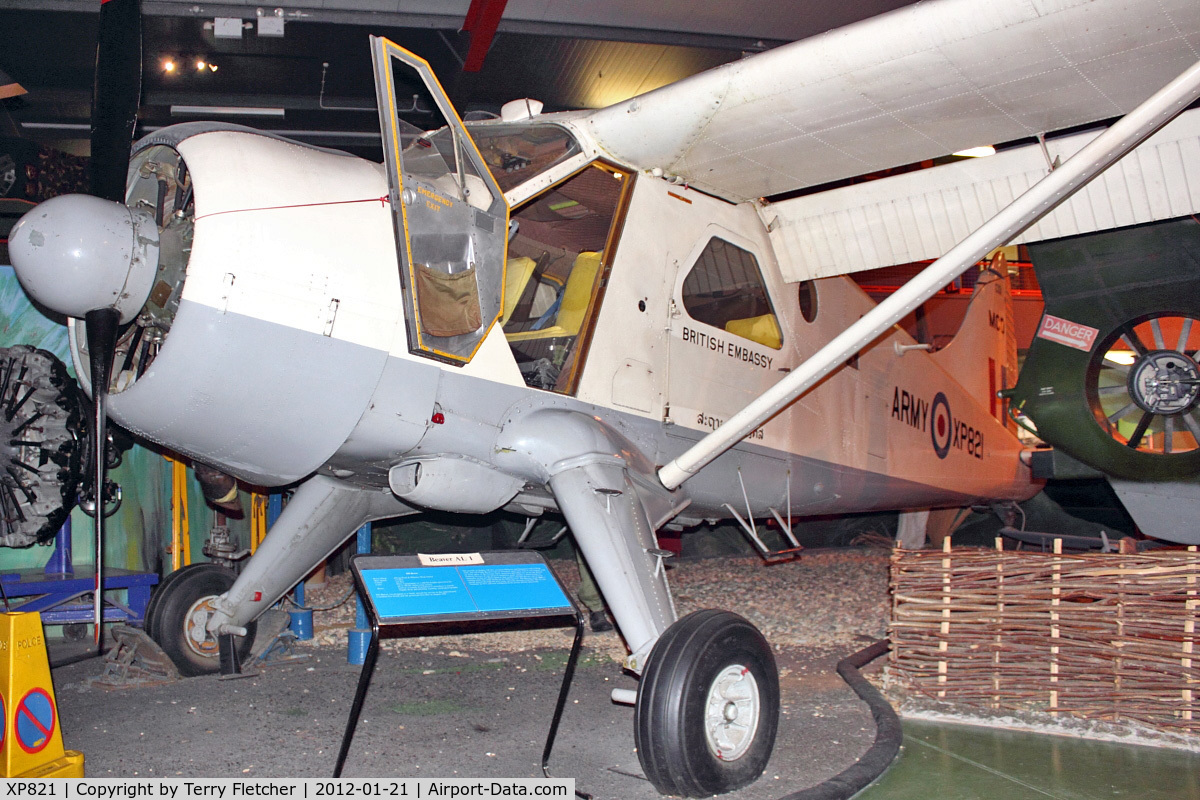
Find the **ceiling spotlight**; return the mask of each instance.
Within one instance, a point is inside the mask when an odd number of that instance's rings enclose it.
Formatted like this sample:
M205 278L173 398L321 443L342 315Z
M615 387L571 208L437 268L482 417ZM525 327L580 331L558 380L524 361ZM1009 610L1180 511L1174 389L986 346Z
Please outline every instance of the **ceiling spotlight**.
M162 63L162 70L167 73L174 73L177 67L176 63L170 59L165 59Z
M214 64L208 63L208 67L211 72L214 72L218 70L218 66Z
M207 66L206 62L203 60L197 60L195 64L196 69L201 72L205 70Z
M1110 350L1105 355L1105 360L1121 365L1130 366L1136 362L1136 354L1130 351L1116 350Z
M971 148L953 153L952 155L959 157L965 157L972 158L985 157L995 155L996 152L994 146L982 146Z

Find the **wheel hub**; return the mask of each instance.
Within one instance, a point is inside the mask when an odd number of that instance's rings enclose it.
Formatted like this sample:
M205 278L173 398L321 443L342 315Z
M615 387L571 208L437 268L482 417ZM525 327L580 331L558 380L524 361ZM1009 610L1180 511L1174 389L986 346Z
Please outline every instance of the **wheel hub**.
M1131 397L1143 410L1153 414L1168 415L1185 412L1194 405L1200 393L1200 366L1187 354L1172 350L1154 350L1140 357L1129 372L1128 381L1128 390Z
M705 709L705 737L708 748L717 758L726 761L736 760L747 752L754 740L761 713L761 703L758 685L753 675L746 666L735 664L727 667L718 674L709 689Z
M215 612L213 602L216 598L212 595L199 600L191 606L186 615L185 628L185 641L189 649L201 657L213 657L217 655L219 650L218 642L207 629L207 623Z

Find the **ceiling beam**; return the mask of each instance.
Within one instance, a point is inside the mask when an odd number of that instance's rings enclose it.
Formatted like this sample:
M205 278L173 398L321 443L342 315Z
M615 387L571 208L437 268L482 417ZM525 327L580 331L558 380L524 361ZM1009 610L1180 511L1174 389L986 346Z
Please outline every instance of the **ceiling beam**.
M483 64L499 25L508 0L472 0L460 31L470 34L470 46L462 67L464 72L479 72Z

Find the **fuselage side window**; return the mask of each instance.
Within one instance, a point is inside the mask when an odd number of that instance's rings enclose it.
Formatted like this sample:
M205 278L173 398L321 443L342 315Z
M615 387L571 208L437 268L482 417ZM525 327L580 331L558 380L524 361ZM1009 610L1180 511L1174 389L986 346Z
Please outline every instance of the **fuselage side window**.
M756 258L752 253L718 237L712 237L683 282L682 297L684 308L693 319L773 349L780 349L782 345L781 330L766 290Z
M816 281L810 279L802 282L798 286L798 304L803 318L807 323L811 323L815 322L818 311L818 298Z

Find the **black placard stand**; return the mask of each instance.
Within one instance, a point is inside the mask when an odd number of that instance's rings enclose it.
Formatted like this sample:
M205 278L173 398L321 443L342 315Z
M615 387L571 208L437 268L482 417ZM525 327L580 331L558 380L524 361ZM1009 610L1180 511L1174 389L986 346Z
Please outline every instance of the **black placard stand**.
M542 755L541 766L544 775L549 778L548 763L571 684L583 640L584 619L540 554L532 551L510 551L446 556L425 557L356 555L351 561L351 571L371 625L371 635L333 775L340 778L359 719L383 638L476 633L521 629L575 626L575 634ZM476 597L471 594L471 581L482 596L504 591L504 579L510 576L519 582L515 591L503 597ZM462 577L475 568L489 568L482 580ZM530 584L541 591L520 592L518 587L532 578L538 583ZM514 595L520 594L530 607L512 608ZM430 559L446 562L429 564ZM581 798L590 796L576 791Z

